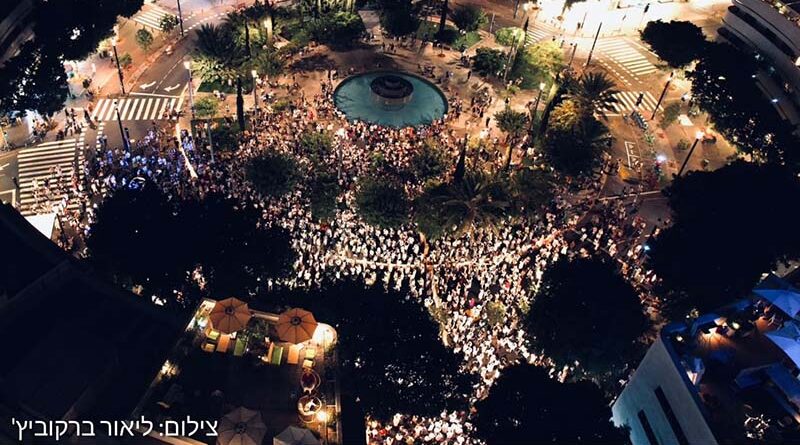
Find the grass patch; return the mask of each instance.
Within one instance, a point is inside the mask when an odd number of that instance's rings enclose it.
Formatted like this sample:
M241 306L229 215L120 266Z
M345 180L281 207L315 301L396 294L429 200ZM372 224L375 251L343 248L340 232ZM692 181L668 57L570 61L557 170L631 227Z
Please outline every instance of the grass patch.
M216 81L213 82L204 80L199 87L198 92L211 93L215 91L219 91L228 94L236 94L236 83L234 82L230 85ZM252 93L252 86L253 78L243 76L242 80L243 94Z
M444 44L449 46L458 51L462 51L478 43L482 39L477 31L470 32L463 34L457 29L450 25L446 25L443 34L439 38ZM425 21L421 21L416 33L417 38L422 39L433 40L437 35L439 28L439 22Z

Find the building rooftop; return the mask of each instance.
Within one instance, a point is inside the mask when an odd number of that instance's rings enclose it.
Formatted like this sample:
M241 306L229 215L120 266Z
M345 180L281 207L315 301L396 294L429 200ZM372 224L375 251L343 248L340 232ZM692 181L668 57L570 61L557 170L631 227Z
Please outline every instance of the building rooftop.
M3 358L0 362L0 417L8 417L56 420L106 420L127 419L186 324L131 293L124 291L98 278L80 262L60 250L6 204L0 207L0 243L14 260L1 262L0 287L5 295L0 301L0 332L8 333L3 344Z
M784 310L795 311L786 306L785 301L772 298L775 294L762 291L787 291L790 296L797 291L776 277L770 276L757 287L751 297L714 313L701 316L690 325L672 324L666 328L664 338L668 339L689 379L695 386L710 426L720 443L740 443L746 438L753 440L782 440L800 435L800 367L800 322ZM800 311L800 292L796 296ZM764 298L768 294L774 301Z

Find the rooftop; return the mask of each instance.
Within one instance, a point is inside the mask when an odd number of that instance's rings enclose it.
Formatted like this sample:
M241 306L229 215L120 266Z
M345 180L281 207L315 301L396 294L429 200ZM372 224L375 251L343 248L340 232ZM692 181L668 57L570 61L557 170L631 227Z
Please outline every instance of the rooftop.
M800 328L800 323L784 311L786 307L783 301L765 299L765 290L796 292L785 282L772 276L756 287L752 296L718 312L702 316L690 325L673 325L667 335L690 381L694 383L708 417L709 424L721 443L739 443L746 437L753 440L782 440L800 434L800 383L798 379L800 358ZM800 293L797 300L800 305Z
M203 300L187 329L183 339L174 350L151 386L151 390L140 405L140 414L158 425L168 419L182 419L188 416L197 421L220 421L226 414L242 408L259 412L267 431L257 443L271 443L274 436L291 426L309 429L319 438L327 433L330 443L337 443L337 399L331 366L335 331L329 326L320 322L311 339L295 344L283 341L277 333L278 315L249 309L251 317L244 328L231 334L214 330L210 314L216 304L215 300ZM205 431L200 431L191 438L210 444L218 443L216 437L207 437ZM317 411L325 411L329 419L326 423L317 415ZM303 414L301 408L310 410Z
M16 261L4 263L0 270L0 289L4 290L5 298L0 298L0 332L8 333L3 349L4 359L0 361L0 414L21 418L29 416L54 420L94 420L127 419L176 340L183 323L136 296L104 282L85 268L83 264L61 251L8 206L2 205L0 209L0 245L11 246Z

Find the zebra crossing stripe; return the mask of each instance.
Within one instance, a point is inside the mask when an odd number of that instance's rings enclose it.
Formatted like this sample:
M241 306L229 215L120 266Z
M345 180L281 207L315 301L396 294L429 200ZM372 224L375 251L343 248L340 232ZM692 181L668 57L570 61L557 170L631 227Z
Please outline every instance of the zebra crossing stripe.
M100 122L112 120L116 120L116 110L119 110L121 120L157 120L162 119L164 112L173 108L176 100L174 97L147 97L143 98L131 98L119 99L115 108L113 99L100 99L93 115L93 119Z
M624 91L626 92L621 92L614 95L618 102L612 105L614 111L622 113L637 110L635 109L653 110L655 107L657 102L654 96L649 92L638 92ZM644 93L642 101L640 105L636 107L636 102L640 94Z
M164 16L173 14L155 6L145 11L144 11L135 16L133 20L136 22L149 27L162 31L161 25L161 21Z

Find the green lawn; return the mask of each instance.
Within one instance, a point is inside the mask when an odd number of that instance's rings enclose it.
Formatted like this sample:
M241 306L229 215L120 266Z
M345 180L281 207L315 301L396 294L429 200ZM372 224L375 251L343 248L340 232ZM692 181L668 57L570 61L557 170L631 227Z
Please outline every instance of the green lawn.
M461 51L474 45L482 39L477 31L462 34L455 28L446 24L442 41L447 45L451 46L453 49ZM439 29L439 22L421 21L416 34L418 39L426 38L430 40L435 36Z

